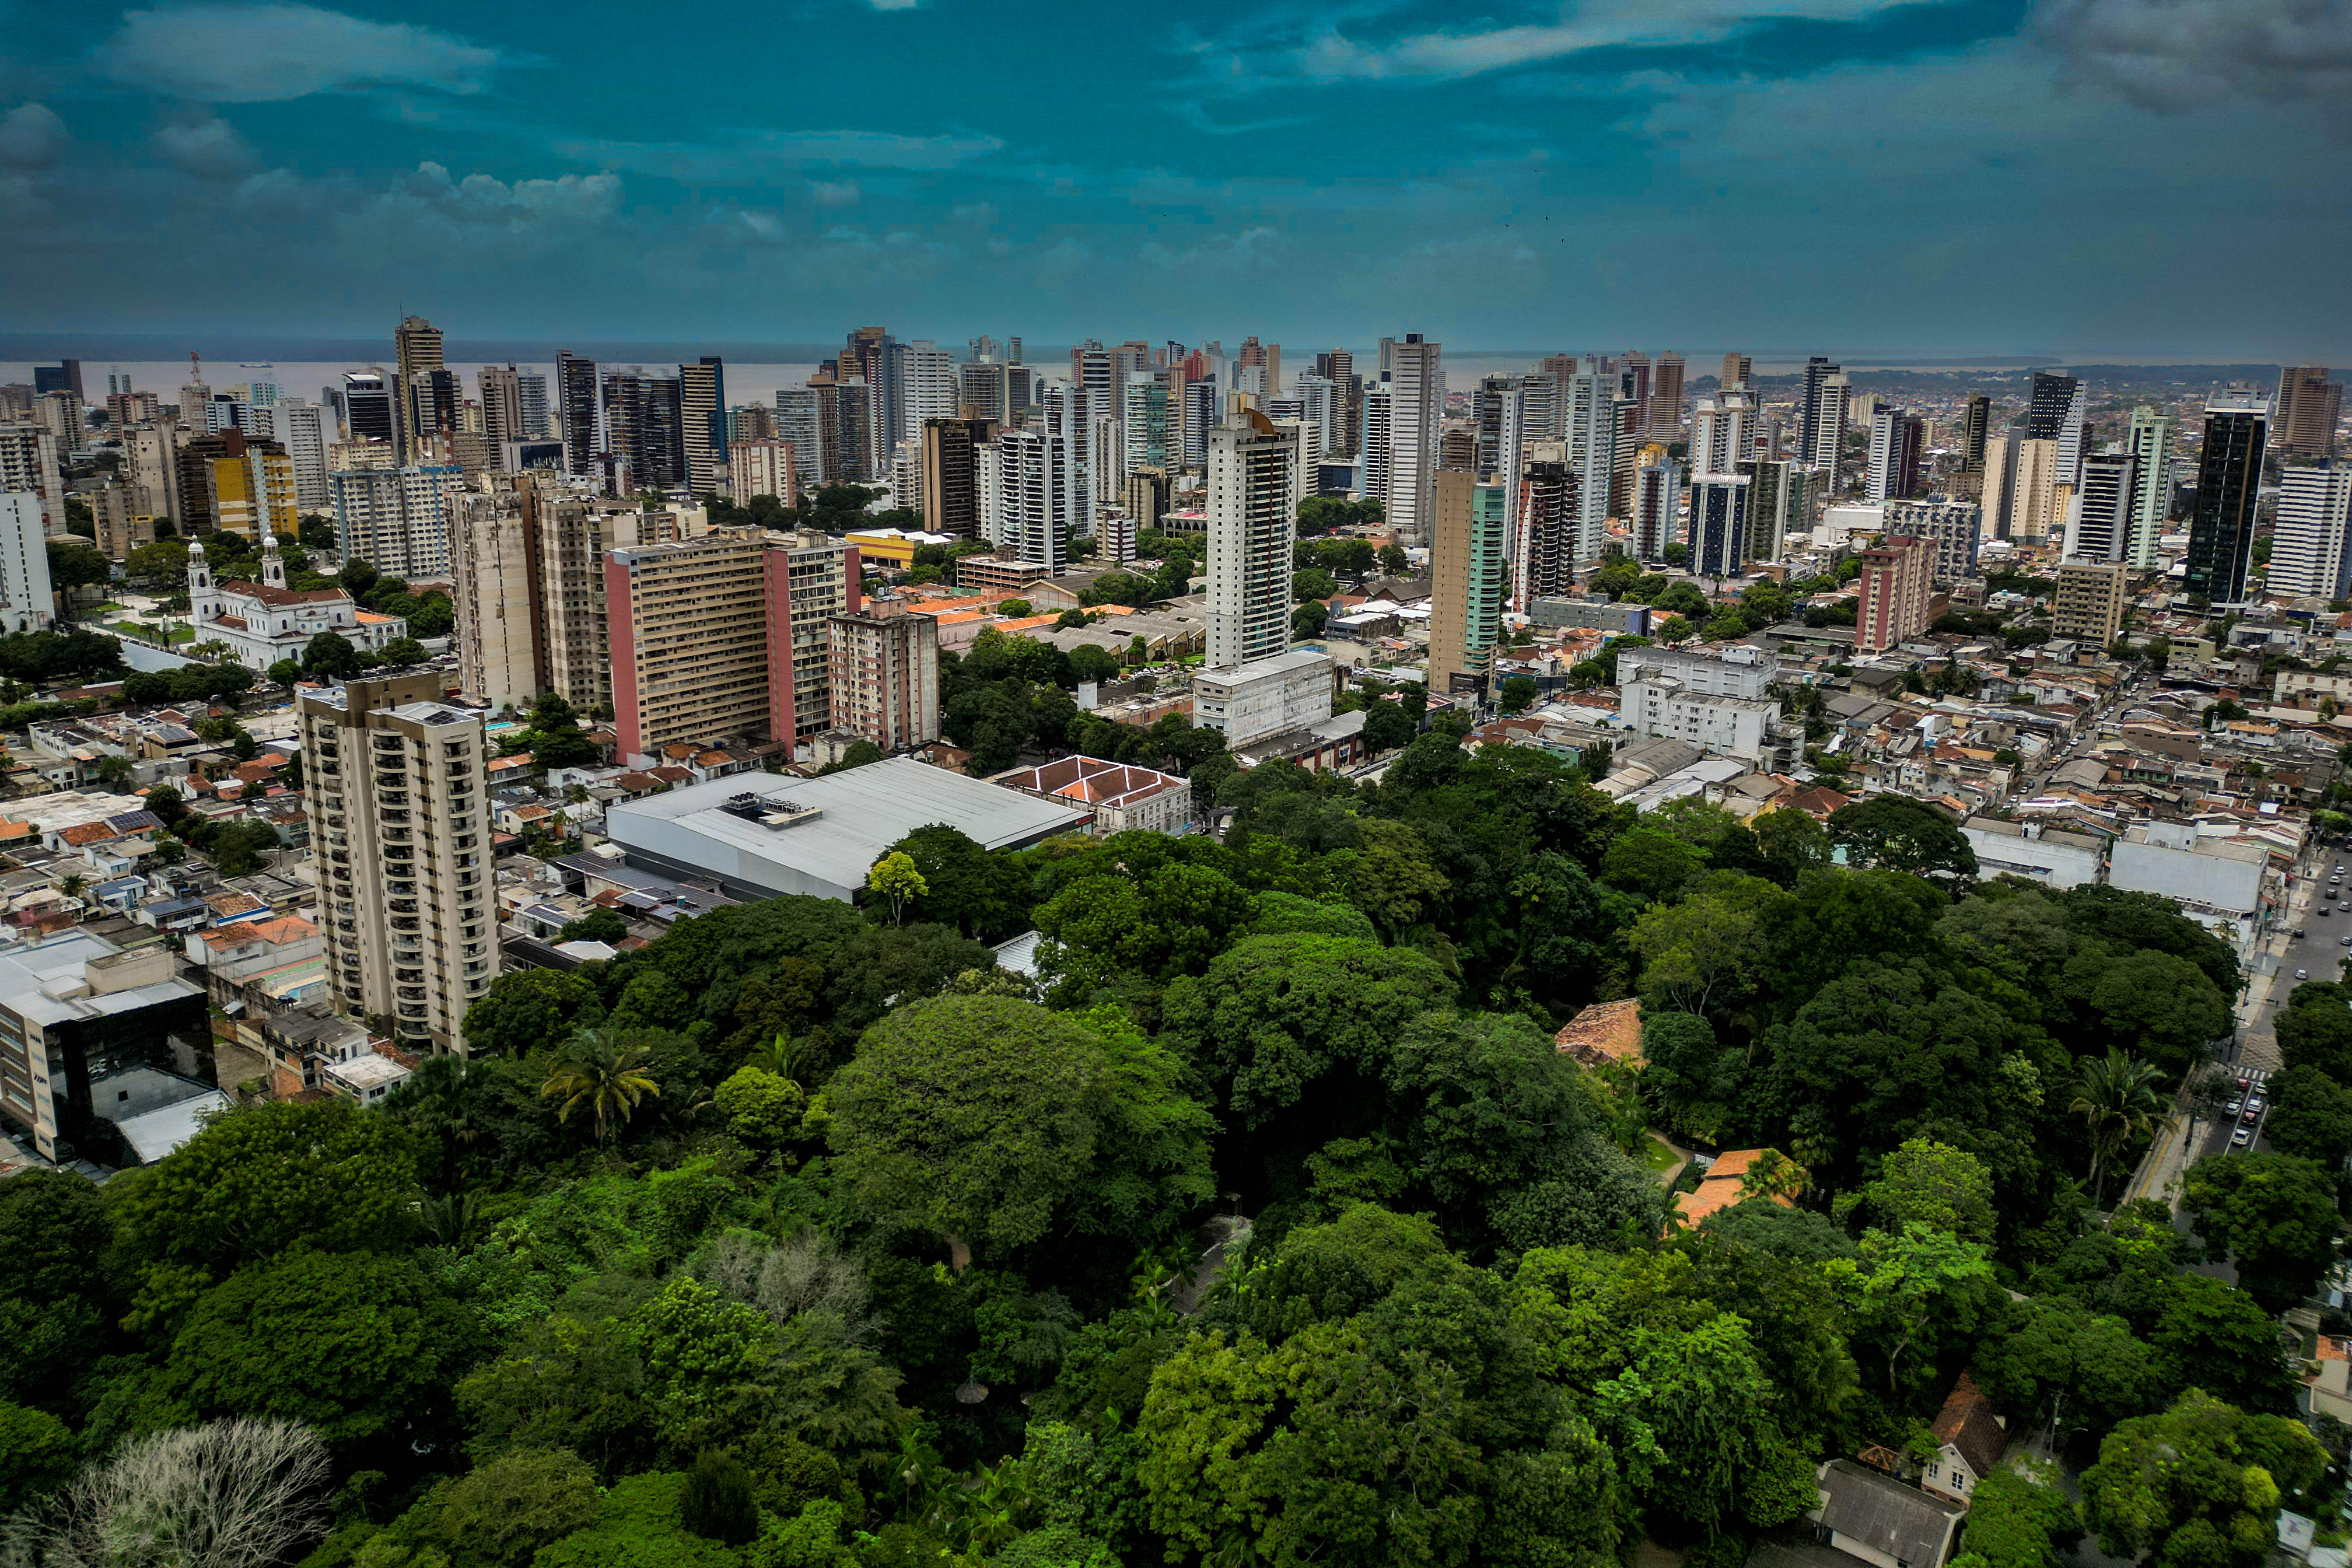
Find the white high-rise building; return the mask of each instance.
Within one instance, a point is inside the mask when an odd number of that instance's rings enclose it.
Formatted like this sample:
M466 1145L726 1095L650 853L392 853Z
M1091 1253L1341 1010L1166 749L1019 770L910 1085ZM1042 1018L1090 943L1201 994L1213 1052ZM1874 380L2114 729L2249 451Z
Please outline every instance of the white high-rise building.
M49 430L33 423L0 425L0 492L30 493L39 498L44 532L53 536L67 533L64 511L64 489L56 439Z
M535 370L518 370L516 376L517 398L520 405L521 438L538 440L556 438L546 374Z
M1673 542L1679 524L1682 490L1682 468L1669 458L1637 467L1633 526L1633 549L1635 559L1648 563L1663 561L1664 545Z
M467 483L462 469L454 465L423 465L396 468L347 470L329 476L340 552L347 560L364 560L383 574L413 580L442 577L449 571L448 542L452 521Z
M1442 345L1424 341L1420 333L1411 333L1394 345L1390 414L1387 515L1401 544L1427 546L1433 517L1433 482L1444 404Z
M1736 474L1738 462L1750 458L1755 409L1753 395L1736 386L1698 401L1694 416L1689 455L1693 474Z
M924 422L931 418L954 418L959 413L961 395L957 365L951 354L930 341L916 341L903 346L900 371L899 401L899 427L893 439L897 442L911 442L919 447Z
M0 629L11 635L48 629L54 620L54 598L47 555L47 536L40 497L28 491L0 491Z
M304 513L324 512L330 505L326 460L326 444L322 409L302 398L289 398L277 405L278 437L285 446L293 468L297 508Z
M2352 465L2322 464L2288 466L2277 506L2273 552L2265 575L2267 592L2334 600L2352 596Z
M1207 473L1208 664L1212 668L1235 666L1288 651L1290 641L1291 590L1296 510L1304 496L1301 428L1285 426L1254 412L1210 432Z
M789 506L798 499L793 445L782 439L755 438L730 442L729 451L730 497L738 506L746 504L756 496L774 496Z
M2087 407L2088 385L2078 380L2071 395L2058 437L2056 483L2080 486L2083 459L2082 447Z
M2172 489L2172 448L2177 420L2144 405L2132 412L2126 437L2126 451L2136 466L2137 486L2127 558L2137 570L2155 570L2158 565L2158 543L2169 512Z
M1360 447L1363 466L1362 490L1365 500L1379 501L1386 509L1390 500L1391 430L1392 424L1392 398L1387 384L1374 384L1366 385L1362 400L1363 420Z
M1823 494L1833 500L1838 495L1843 469L1847 401L1850 385L1844 374L1833 372L1821 378L1814 391L1813 421L1810 428L1810 445L1801 457L1808 465L1821 471Z
M775 422L778 437L792 446L793 468L799 484L809 489L833 482L835 477L824 461L817 389L806 387L779 389L775 395Z
M2068 559L2105 564L2127 559L2137 490L2135 463L2127 455L2091 458L2083 464L2082 479L2074 490L2068 504L2063 554Z
M1607 540L1606 524L1614 476L1619 420L1616 405L1617 376L1601 369L1598 359L1581 359L1568 382L1565 425L1568 466L1577 479L1574 562L1579 568L1600 561Z
M1073 484L1068 437L1051 428L1028 426L1005 429L981 449L981 487L983 529L1000 556L1038 566L1045 574L1057 574L1066 566L1072 532L1070 510Z
M1304 460L1311 464L1330 458L1341 446L1338 427L1339 389L1329 379L1306 373L1295 378L1288 396L1299 405L1299 417L1318 432L1315 450L1304 453Z

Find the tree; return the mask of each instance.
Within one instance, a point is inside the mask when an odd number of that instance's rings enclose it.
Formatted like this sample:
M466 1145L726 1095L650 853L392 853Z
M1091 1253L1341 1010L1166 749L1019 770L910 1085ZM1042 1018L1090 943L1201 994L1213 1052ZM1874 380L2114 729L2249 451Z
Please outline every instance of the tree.
M184 798L175 787L168 784L160 784L146 792L143 801L146 809L154 815L168 831L186 815Z
M1960 1548L1970 1556L1982 1559L1989 1568L2061 1568L2083 1531L2074 1507L2060 1486L2054 1470L2042 1478L2005 1467L1982 1479L1970 1497Z
M1681 615L1668 615L1654 625L1658 641L1669 645L1675 645L1689 639L1697 634L1698 628Z
M1362 733L1369 752L1375 755L1396 750L1411 743L1417 731L1413 721L1398 702L1377 700L1369 705Z
M2068 1112L2084 1116L2090 1133L2095 1207L2103 1195L2105 1165L2131 1137L2152 1134L2158 1124L2168 1119L2159 1088L2161 1075L2149 1064L2118 1050L2084 1062Z
M468 1005L462 1026L468 1051L476 1056L500 1055L523 1056L536 1047L562 1042L582 1026L601 1020L604 1007L595 984L578 972L536 969L510 970L499 976L485 994Z
M358 649L345 638L332 631L321 631L313 635L305 647L302 661L305 673L313 677L334 680L343 680L358 674L362 668Z
M2335 1261L2341 1226L2328 1173L2316 1163L2283 1153L2210 1157L2190 1167L2183 1182L2182 1205L2193 1217L2195 1232L2215 1254L2225 1253L2236 1268L2239 1283L2267 1312L2281 1313L2308 1297Z
M421 642L412 637L405 636L388 640L379 651L386 666L403 668L425 663L430 656Z
M1211 1194L1205 1109L1178 1092L1178 1060L1124 1023L1095 1013L1082 1019L1001 995L935 997L898 1008L868 1030L824 1094L827 1135L838 1172L862 1205L885 1217L964 1242L985 1258L1024 1247L1055 1229L1148 1237Z
M501 1455L440 1489L432 1499L430 1534L449 1553L455 1568L528 1568L537 1550L594 1522L599 1508L595 1473L573 1453L559 1450Z
M382 579L382 574L374 565L362 559L354 558L346 563L337 574L337 581L354 600L364 601Z
M1990 1244L1995 1227L1991 1173L1981 1161L1968 1152L1926 1138L1913 1138L1885 1158L1879 1177L1864 1191L1864 1201L1875 1214L1884 1216L1890 1230L1903 1230L1915 1224L1958 1236L1965 1241Z
M615 946L629 936L627 921L614 909L598 908L579 919L566 923L558 932L555 940L559 944L575 942L592 942Z
M651 1052L645 1043L626 1040L610 1029L591 1027L582 1029L551 1058L541 1093L562 1101L559 1117L566 1122L576 1109L586 1106L593 1118L595 1142L604 1143L616 1125L625 1125L646 1096L659 1097L662 1089L647 1069Z
M1518 713L1532 706L1538 695L1538 687L1533 678L1526 675L1513 675L1503 680L1500 695L1501 705L1505 712Z
M902 924L905 909L909 900L921 898L929 891L929 886L911 857L903 851L894 850L878 858L870 868L866 884L867 891L886 900L890 908L894 924Z
M918 921L947 924L977 940L993 942L1016 934L1026 926L1028 910L1025 873L1010 857L992 855L956 827L937 824L919 828L889 847L891 853L906 853L924 884L924 891L911 898L905 911Z
M71 1408L71 1389L106 1344L102 1294L91 1289L90 1261L108 1252L115 1234L97 1189L68 1173L32 1169L0 1182L0 1257L8 1260L0 1275L0 1331L12 1352L0 1361L0 1397L58 1411Z
M705 1450L697 1458L680 1498L680 1522L690 1532L733 1546L746 1545L758 1531L759 1521L750 1474L741 1462L727 1451Z
M2329 1076L2312 1067L2291 1068L2270 1081L2273 1102L2263 1129L2271 1146L2280 1152L2311 1161L2328 1170L2341 1170L2347 1156L2352 1156L2352 1093Z
M1879 795L1844 805L1832 814L1828 824L1829 838L1847 850L1850 862L1924 876L1973 877L1978 869L1974 851L1957 825L1934 807L1903 795Z
M1400 576L1410 568L1410 559L1406 550L1394 543L1381 546L1379 553L1379 562L1381 572L1391 576Z
M57 1488L72 1477L79 1448L69 1429L52 1414L0 1399L0 1521ZM6 1552L5 1535L0 1535L0 1554Z
M1761 813L1749 823L1767 875L1784 888L1793 887L1803 874L1830 864L1832 848L1827 832L1819 822L1806 813L1783 806Z
M275 684L290 689L303 679L303 669L299 662L291 658L284 658L272 662L266 672L268 679Z
M597 747L587 736L572 704L560 693L552 690L540 694L531 704L529 727L520 739L520 749L528 750L538 767L551 769L594 765L602 756Z
M2182 1274L2167 1281L2166 1297L2148 1340L2162 1359L2167 1385L2173 1389L2197 1387L2248 1411L2290 1414L2296 1387L2281 1348L2279 1323L2243 1289L2203 1275Z
M2101 1443L2098 1461L2081 1477L2084 1518L2106 1554L2180 1568L2252 1568L2263 1560L2274 1539L2275 1521L2284 1497L2316 1483L2327 1466L2326 1453L2301 1424L2277 1415L2248 1415L2192 1388L2164 1412L2120 1423Z
M313 1431L291 1423L238 1418L135 1437L89 1469L48 1507L23 1521L10 1544L14 1561L68 1568L245 1568L290 1560L325 1524L324 1491L331 1473L327 1447Z
M1874 1336L1885 1361L1890 1394L1898 1391L1902 1360L1912 1349L1946 1332L1966 1333L1992 1289L1993 1272L1986 1247L1914 1223L1896 1234L1872 1229L1864 1236L1859 1266L1843 1266L1854 1280L1856 1319Z
M53 538L47 541L47 565L52 586L70 599L73 589L86 585L104 585L110 582L113 564L103 552L91 544L74 540Z

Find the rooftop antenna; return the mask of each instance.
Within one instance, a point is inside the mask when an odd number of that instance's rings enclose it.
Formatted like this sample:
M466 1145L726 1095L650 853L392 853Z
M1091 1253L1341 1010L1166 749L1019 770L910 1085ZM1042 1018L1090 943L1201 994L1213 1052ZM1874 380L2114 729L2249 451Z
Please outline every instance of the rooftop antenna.
M203 380L200 359L197 351L191 350L189 356L191 363L191 383L201 384Z

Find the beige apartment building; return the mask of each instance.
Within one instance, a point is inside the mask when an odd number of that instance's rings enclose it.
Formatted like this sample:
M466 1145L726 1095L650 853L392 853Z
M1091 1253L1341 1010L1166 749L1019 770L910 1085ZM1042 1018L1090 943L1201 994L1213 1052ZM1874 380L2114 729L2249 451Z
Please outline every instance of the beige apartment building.
M2059 443L2053 439L2024 439L2018 442L2013 488L2010 501L2012 521L2010 537L2021 543L2042 544L2063 531L2066 501L2071 498L2071 486L2062 486L2058 470Z
M303 690L298 707L312 816L312 848L331 991L338 1007L364 1017L387 1020L395 1037L438 1052L463 1051L462 1021L467 1008L490 987L499 967L490 829L485 804L486 739L481 716L442 700L439 676L416 672L356 679L326 691Z
M2113 642L2121 631L2127 599L2126 580L2128 568L2124 563L2101 563L2070 560L2060 563L2056 574L2057 588L2053 602L2053 626L2057 637L2094 641L2102 647Z
M931 742L940 737L938 619L935 616L869 611L833 616L828 622L831 727L863 738L887 752Z

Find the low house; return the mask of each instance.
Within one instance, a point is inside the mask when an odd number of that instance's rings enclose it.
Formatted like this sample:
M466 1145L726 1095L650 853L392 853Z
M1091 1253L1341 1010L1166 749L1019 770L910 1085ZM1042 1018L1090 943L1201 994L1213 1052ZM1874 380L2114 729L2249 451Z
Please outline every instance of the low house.
M1555 1037L1556 1047L1590 1069L1612 1064L1638 1068L1643 1065L1640 1005L1638 998L1591 1005L1572 1018Z
M1675 1215L1680 1223L1694 1229L1710 1216L1742 1201L1751 1169L1765 1156L1778 1152L1764 1149L1746 1149L1725 1152L1716 1159L1696 1188L1675 1196ZM1774 1193L1771 1200L1785 1207L1794 1207L1793 1199L1785 1194Z
M1853 1461L1842 1458L1825 1462L1816 1475L1822 1505L1810 1512L1818 1542L1874 1568L1942 1568L1951 1556L1967 1506L1940 1499Z
M1968 1371L1961 1372L1930 1430L1939 1446L1936 1458L1927 1462L1921 1481L1926 1489L1965 1504L1978 1485L1996 1468L2009 1443L2004 1423Z

